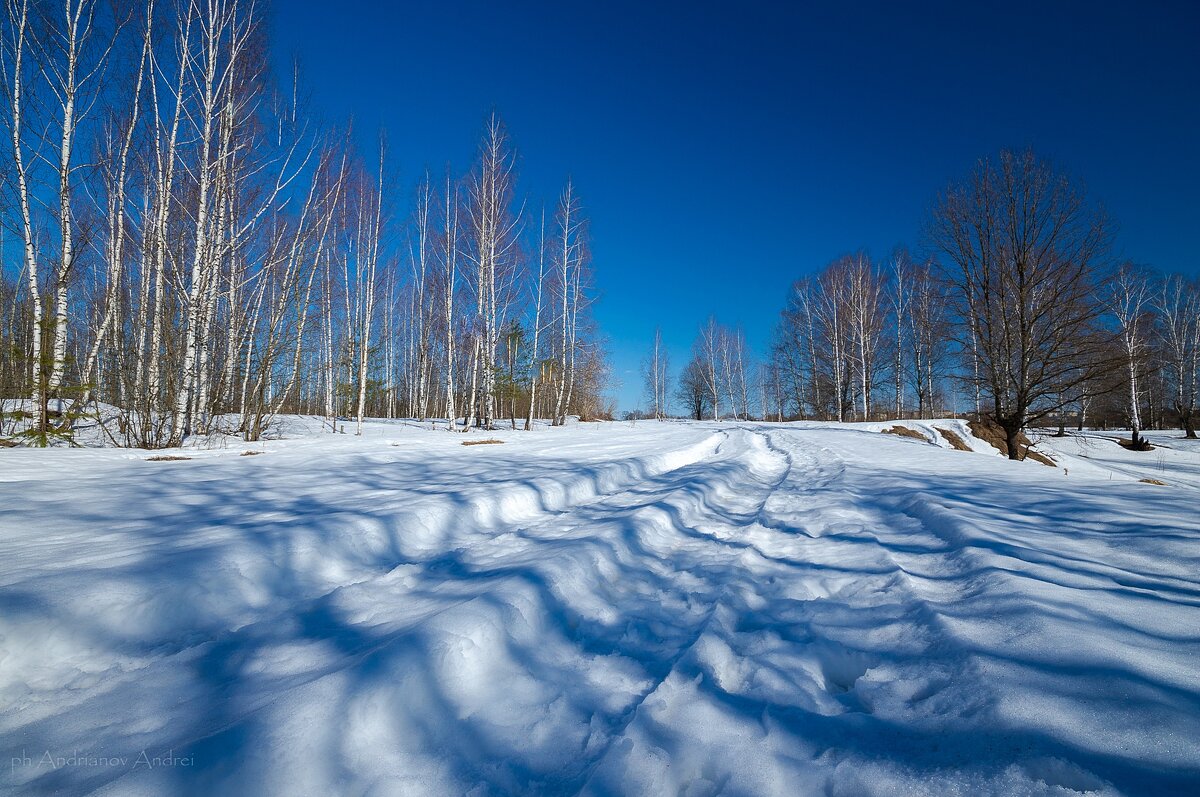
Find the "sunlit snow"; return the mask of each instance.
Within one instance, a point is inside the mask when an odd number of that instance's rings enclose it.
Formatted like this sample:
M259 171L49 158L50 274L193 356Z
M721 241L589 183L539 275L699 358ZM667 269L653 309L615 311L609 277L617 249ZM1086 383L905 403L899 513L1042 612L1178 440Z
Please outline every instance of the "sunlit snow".
M132 450L11 450L0 459L0 788L10 794L456 794L1190 794L1200 781L1200 451L1174 433L1150 433L1164 454L1129 454L1103 438L1043 440L1060 467L1006 460L955 421L911 423L933 443L878 433L886 424L612 423L489 433L503 444L475 446L430 425L372 422L365 436L337 435L291 418L283 441L175 452L192 460L155 462ZM954 451L932 431L935 426L957 430L977 451Z

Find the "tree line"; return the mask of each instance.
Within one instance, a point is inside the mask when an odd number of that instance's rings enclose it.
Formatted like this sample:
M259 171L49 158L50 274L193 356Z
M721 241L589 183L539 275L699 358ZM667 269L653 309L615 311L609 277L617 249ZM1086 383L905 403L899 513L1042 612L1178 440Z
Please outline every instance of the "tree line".
M790 290L768 354L757 368L748 361L741 333L709 320L698 333L690 358L681 370L674 396L685 414L695 418L749 417L753 405L763 419L879 420L969 413L1000 426L1012 458L1020 457L1019 434L1026 426L1074 419L1081 430L1089 417L1113 418L1132 429L1132 447L1144 447L1140 432L1148 426L1178 425L1195 438L1200 351L1200 288L1195 280L1114 259L1110 218L1088 197L1081 184L1031 152L1004 151L997 158L980 160L968 178L951 184L934 201L924 228L925 255L918 259L902 248L881 263L860 252L837 258L820 271L797 281ZM666 415L659 371L646 368L646 391L656 416ZM649 362L664 362L658 343Z
M384 136L374 152L362 150L352 129L317 125L296 73L281 77L270 70L264 6L255 0L149 0L137 4L94 0L3 0L0 82L3 102L0 311L0 432L34 445L70 438L79 417L98 417L111 443L154 448L219 431L258 440L281 412L320 415L334 431L372 416L447 419L447 428L492 427L499 422L602 414L607 361L590 309L594 298L586 212L577 190L569 181L552 207L535 213L518 194L517 153L499 116L488 117L472 167L464 174L425 172L414 190L410 213L400 213Z

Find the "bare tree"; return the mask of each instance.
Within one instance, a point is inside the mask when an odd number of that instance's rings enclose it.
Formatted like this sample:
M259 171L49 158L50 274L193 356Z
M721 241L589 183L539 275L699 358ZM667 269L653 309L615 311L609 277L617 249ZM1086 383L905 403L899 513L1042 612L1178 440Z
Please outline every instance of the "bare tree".
M814 311L818 331L824 343L824 361L832 385L836 419L844 423L850 403L851 381L850 365L854 342L852 299L854 288L854 278L852 272L853 258L845 257L829 265L817 278Z
M525 431L532 431L537 398L541 336L543 325L543 289L545 281L546 240L545 221L545 211L543 207L539 227L537 250L537 274L533 288L534 312L532 323L533 338L531 343L528 366L529 372L529 405L524 427Z
M560 197L555 218L555 238L551 250L552 287L554 294L557 333L557 385L553 424L564 425L568 413L576 374L575 370L581 305L585 300L583 295L584 275L590 256L587 244L587 225L573 184L569 179Z
M951 185L936 203L928 227L930 242L950 260L946 275L953 288L954 315L961 350L977 355L981 374L978 383L991 399L991 417L1005 430L1009 458L1022 458L1017 439L1025 424L1060 410L1066 397L1104 368L1104 345L1096 327L1100 309L1095 299L1095 275L1108 253L1109 238L1104 215L1088 205L1083 190L1030 152L1016 153L1004 151L998 161L982 160L967 181Z
M39 49L41 56L38 66L47 88L57 100L53 121L59 133L56 164L57 192L57 220L61 247L54 274L54 322L51 328L52 361L48 388L52 393L60 387L65 373L68 329L68 282L77 263L76 218L74 176L79 167L75 157L79 130L87 113L95 107L94 92L103 77L117 32L107 39L98 28L99 0L64 0L61 7L62 15L49 14Z
M793 284L783 311L773 350L774 369L788 384L788 391L797 414L804 415L806 403L812 415L820 414L824 408L822 385L824 381L821 368L822 360L817 351L825 348L818 343L818 315L816 308L817 283L806 277Z
M525 413L528 428L539 409L561 425L569 413L604 415L605 345L589 312L592 296L586 221L573 185L569 183L549 230L543 225L536 276L521 233L513 150L497 115L489 118L476 165L462 189L448 172L443 197L426 174L417 190L407 249L390 237L385 151L370 165L354 149L352 132L314 129L295 70L289 83L272 74L259 0L212 0L132 6L95 0L3 0L0 34L0 123L7 124L0 223L20 242L21 256L0 266L0 386L6 394L33 399L39 418L0 416L5 431L39 444L69 440L76 411L103 412L102 431L118 444L154 447L182 444L201 434L238 434L258 440L284 412L322 413L335 433L352 417L360 433L371 414L425 418L444 410L450 429L462 414L490 427L499 412ZM75 399L67 410L48 408L50 397Z
M693 359L701 364L701 373L707 393L707 405L711 412L713 421L721 420L720 396L724 383L723 374L721 370L721 349L722 329L714 317L710 317L701 329L693 346Z
M1162 281L1154 303L1159 316L1160 338L1172 387L1173 407L1187 438L1197 437L1195 419L1198 392L1200 392L1200 290L1194 282L1190 283L1178 275L1171 275Z
M881 342L884 323L882 296L882 279L867 256L862 252L843 261L846 274L848 291L846 295L850 326L850 347L851 357L857 369L857 385L860 395L861 420L870 420L873 407L872 400L878 368L877 357Z
M936 395L935 388L949 335L946 320L946 294L944 286L935 277L930 264L912 267L908 275L907 334L910 354L909 375L917 400L918 417L929 417Z
M471 256L474 266L472 287L475 295L477 333L480 337L478 349L478 369L482 376L481 414L480 423L484 428L493 428L495 413L495 360L500 330L504 323L501 310L507 300L503 293L513 267L513 259L516 254L521 213L512 207L515 178L515 156L510 147L506 131L498 115L493 113L488 121L480 148L478 162L470 184L468 205L472 235Z
M1151 338L1150 289L1150 277L1144 270L1130 263L1124 263L1107 283L1104 298L1106 307L1116 321L1116 328L1126 385L1126 408L1131 430L1131 442L1134 449L1145 449L1140 433L1142 427L1141 404L1141 385L1143 377L1144 361Z
M892 304L891 309L894 326L893 357L894 397L894 416L898 419L903 417L904 405L904 388L903 384L904 364L904 352L906 348L907 330L906 320L912 300L910 286L911 258L906 250L900 249L892 257Z
M29 382L39 415L37 430L44 434L47 428L46 389L42 348L45 333L44 307L39 280L38 240L35 233L31 195L31 162L38 157L36 149L31 151L28 143L29 127L26 114L25 93L32 78L30 50L32 46L28 0L7 0L5 7L6 17L4 28L7 33L4 44L5 70L5 88L16 191L21 220L20 228L23 240L24 269L32 308L31 352L29 358Z
M459 276L457 263L459 246L459 201L458 188L447 170L442 201L442 233L439 252L441 272L443 342L445 358L445 397L447 428L451 431L455 429L456 415L455 390L455 357L457 348L455 338L455 305L456 287Z
M384 148L381 141L379 170L376 184L365 190L366 196L374 199L374 209L366 202L360 203L356 232L361 295L359 312L360 342L358 348L358 383L357 434L361 435L366 406L368 370L370 359L370 347L376 298L383 219Z
M686 409L691 417L696 420L702 420L710 410L710 401L711 393L705 373L706 367L704 361L694 355L681 372L679 378L679 382L676 394L677 398Z
M643 378L645 392L649 399L654 418L660 421L666 417L668 404L666 386L668 381L669 365L669 355L662 341L661 329L656 327L654 339L650 353L643 364Z

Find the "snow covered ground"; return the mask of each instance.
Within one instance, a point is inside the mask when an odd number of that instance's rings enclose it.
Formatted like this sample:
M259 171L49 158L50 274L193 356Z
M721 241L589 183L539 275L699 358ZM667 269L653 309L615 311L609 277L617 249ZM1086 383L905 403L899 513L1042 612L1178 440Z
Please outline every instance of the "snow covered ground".
M1129 431L1099 432L1095 431L1073 432L1062 438L1045 435L1035 435L1043 449L1049 449L1056 456L1066 455L1065 464L1071 472L1083 473L1111 480L1134 480L1151 479L1173 485L1200 489L1200 439L1185 439L1181 431L1149 431L1141 434L1153 445L1153 450L1146 452L1129 451L1118 444L1118 440L1129 440Z
M1166 433L1152 438L1170 455L1130 454L1109 441L1072 438L1042 441L1061 467L1010 462L970 437L975 453L951 450L933 427L968 432L956 421L909 423L931 442L878 433L890 425L609 423L491 434L503 444L462 446L463 436L402 424L371 423L364 438L318 433L296 420L287 441L176 453L190 461L145 461L149 453L120 450L0 450L0 790L7 794L206 795L609 794L766 795L1197 794L1200 779L1200 450Z

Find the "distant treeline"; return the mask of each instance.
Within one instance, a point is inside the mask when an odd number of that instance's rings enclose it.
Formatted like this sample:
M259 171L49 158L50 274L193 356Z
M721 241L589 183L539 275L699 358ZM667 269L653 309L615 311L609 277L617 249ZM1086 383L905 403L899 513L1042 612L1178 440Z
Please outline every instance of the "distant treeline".
M923 232L928 256L919 262L903 249L883 264L860 252L839 258L820 271L793 284L768 357L756 368L749 367L741 334L709 321L700 331L675 393L684 412L696 418L735 416L853 420L916 417L971 412L994 420L1006 433L1010 456L1018 456L1017 436L1023 426L1073 416L1082 427L1089 416L1117 417L1132 429L1135 445L1144 426L1178 425L1194 438L1200 354L1200 291L1195 280L1113 260L1109 220L1076 183L1027 150L981 161L966 180L950 185L934 204ZM665 412L661 347L656 344L646 370L647 395L658 416Z

